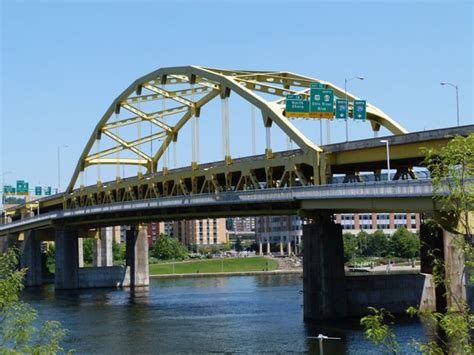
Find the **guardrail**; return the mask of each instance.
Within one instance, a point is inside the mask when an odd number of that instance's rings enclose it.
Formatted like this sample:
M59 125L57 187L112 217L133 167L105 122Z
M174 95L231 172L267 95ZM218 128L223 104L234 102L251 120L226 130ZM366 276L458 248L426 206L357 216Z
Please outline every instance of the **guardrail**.
M27 218L0 226L0 232L15 227L49 220L71 218L102 213L122 212L137 210L195 206L268 203L275 202L288 202L310 200L353 198L408 197L418 196L425 197L432 195L432 187L430 178L425 180L409 180L348 183L278 188L229 192L220 192L195 195L163 197L158 199L131 201L97 206L85 207L71 210L50 212Z

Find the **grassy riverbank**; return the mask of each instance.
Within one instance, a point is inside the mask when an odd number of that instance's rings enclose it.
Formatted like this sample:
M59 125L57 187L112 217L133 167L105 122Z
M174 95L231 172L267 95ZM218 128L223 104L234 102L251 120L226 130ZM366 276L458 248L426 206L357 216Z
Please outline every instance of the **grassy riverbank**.
M167 274L205 273L234 272L259 271L276 270L278 266L277 261L266 257L241 257L239 258L205 259L205 260L186 261L155 264L150 264L150 275Z

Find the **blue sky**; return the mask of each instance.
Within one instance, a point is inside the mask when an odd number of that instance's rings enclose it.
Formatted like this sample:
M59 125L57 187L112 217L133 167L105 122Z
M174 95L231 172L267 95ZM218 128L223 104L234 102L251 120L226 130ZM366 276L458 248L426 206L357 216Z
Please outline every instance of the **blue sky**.
M0 165L3 172L10 171L5 177L7 184L21 178L30 181L30 185L43 184L57 186L57 145L66 144L70 147L63 150L61 186L67 184L81 152L98 120L114 98L136 78L160 67L194 64L213 67L292 71L332 82L342 87L347 76L362 75L367 79L350 83L349 91L379 107L410 131L414 131L456 125L455 89L440 86L441 80L459 84L461 124L473 124L473 6L471 1L367 1L363 2L323 1L64 1L24 1L2 0L1 5L1 137ZM249 133L250 111L237 104L231 123L232 131L231 144L233 156L250 154L246 150ZM220 159L220 140L211 130L219 116L218 110L208 118L209 129L202 123L201 161ZM371 137L368 125L352 123L350 127L351 139ZM317 143L319 139L319 122L303 125L308 136ZM178 146L179 165L189 164L190 153L186 145ZM334 123L332 127L332 141L344 140L343 123ZM258 128L258 151L264 151L263 129ZM284 138L275 133L275 148L286 148Z

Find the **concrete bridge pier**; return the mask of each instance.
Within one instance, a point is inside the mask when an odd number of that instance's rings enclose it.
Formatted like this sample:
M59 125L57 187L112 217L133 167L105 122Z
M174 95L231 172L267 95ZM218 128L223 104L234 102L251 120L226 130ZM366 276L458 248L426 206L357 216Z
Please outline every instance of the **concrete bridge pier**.
M259 243L259 255L262 256L263 254L263 245L261 241Z
M55 249L56 254L55 258L56 262L55 273L55 289L75 289L79 287L78 277L79 269L79 257L78 232L73 230L59 229L55 233Z
M132 287L145 286L149 286L149 273L148 250L148 237L146 225L139 225L137 226L132 226L131 229L126 231L126 261L127 275L122 286L128 286Z
M113 235L113 227L106 227L104 228L100 228L98 238L94 239L93 250L93 267L106 267L113 266L113 255L112 251Z
M20 268L26 268L27 270L25 277L25 286L38 286L42 285L42 273L41 250L41 241L37 232L31 230L24 233L23 242L20 248Z
M348 316L347 305L347 300L346 281L344 271L343 249L342 228L340 224L335 224L327 215L318 219L316 223L303 225L303 241L304 245L303 254L303 283L304 305L304 320L315 320L337 318Z
M472 311L474 307L474 285L470 283L467 276L471 270L465 270L464 256L456 244L456 238L462 238L462 235L453 233L451 230L456 229L451 226L450 230L439 225L429 223L420 225L420 237L421 247L420 249L421 273L428 274L433 274L434 258L443 261L447 280L448 289L443 285L437 285L435 288L435 303L437 312L445 312L447 308L456 310L460 305L460 301L466 301ZM443 220L439 217L438 220Z

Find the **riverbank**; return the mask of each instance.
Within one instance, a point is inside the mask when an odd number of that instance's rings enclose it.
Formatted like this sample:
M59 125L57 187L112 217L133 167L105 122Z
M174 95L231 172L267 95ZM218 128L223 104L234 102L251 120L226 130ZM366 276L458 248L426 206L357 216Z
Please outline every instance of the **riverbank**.
M197 273L165 274L158 274L150 275L150 278L177 278L200 277L208 277L225 276L223 277L232 276L241 276L264 275L274 275L297 274L302 274L302 269L300 270L281 270L259 271L254 271L232 272L225 272L203 273Z
M153 264L150 265L150 276L163 275L172 275L183 274L187 275L202 274L222 274L231 273L254 272L267 272L277 270L279 266L278 262L275 259L261 256L254 257L220 258L212 259L194 260L184 261Z

